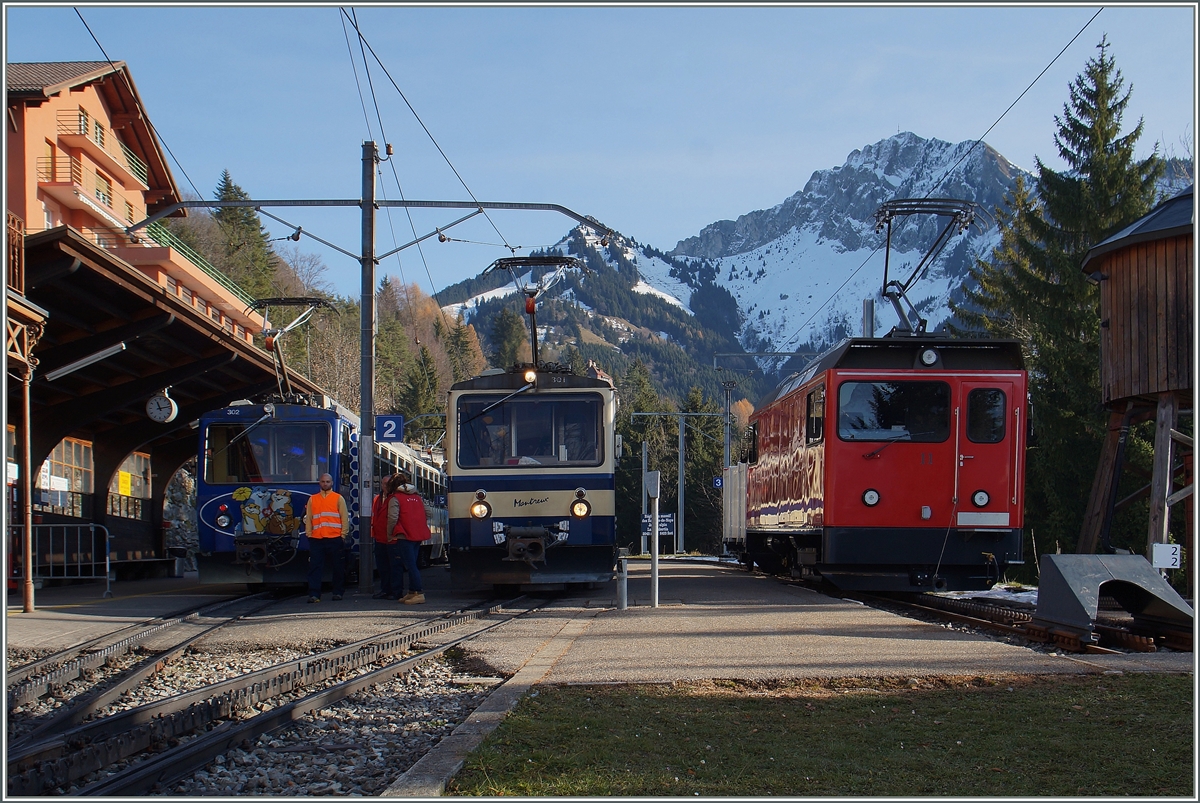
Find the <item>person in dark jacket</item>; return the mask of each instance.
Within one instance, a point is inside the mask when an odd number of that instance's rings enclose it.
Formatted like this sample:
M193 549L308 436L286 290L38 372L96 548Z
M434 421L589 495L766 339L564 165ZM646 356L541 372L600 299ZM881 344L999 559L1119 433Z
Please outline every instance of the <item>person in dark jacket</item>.
M409 593L400 599L404 604L423 604L425 599L418 563L420 545L431 538L425 503L413 484L411 474L402 469L393 477L392 494L388 507L388 532L398 536L404 570L408 573ZM392 501L396 502L394 519Z

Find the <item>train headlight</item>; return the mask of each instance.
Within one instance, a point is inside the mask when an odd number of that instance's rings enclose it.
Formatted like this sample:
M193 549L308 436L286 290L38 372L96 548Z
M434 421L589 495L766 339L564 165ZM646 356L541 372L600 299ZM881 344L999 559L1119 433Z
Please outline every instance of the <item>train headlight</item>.
M487 492L482 489L478 489L475 493L475 498L480 501L485 500L487 496Z
M225 528L229 526L231 522L231 518L226 514L221 514L216 517L215 522L218 527Z
M990 496L985 490L977 490L972 496L972 503L977 507L984 507L990 502Z
M535 369L528 369L524 371L524 378L525 382L531 384L535 384L537 377L537 373Z
M491 514L491 507L487 502L480 500L473 503L470 507L470 514L473 518L482 519L489 517Z
M571 515L576 518L586 518L590 513L590 504L584 499L576 499L570 506Z
M880 500L880 495L878 491L874 489L867 489L862 496L862 500L865 505L872 507L878 504Z
M581 499L585 498L586 494L586 490L581 487L575 490L575 495L577 499Z
M926 349L921 352L920 357L921 362L926 366L932 366L938 361L938 353L933 349Z

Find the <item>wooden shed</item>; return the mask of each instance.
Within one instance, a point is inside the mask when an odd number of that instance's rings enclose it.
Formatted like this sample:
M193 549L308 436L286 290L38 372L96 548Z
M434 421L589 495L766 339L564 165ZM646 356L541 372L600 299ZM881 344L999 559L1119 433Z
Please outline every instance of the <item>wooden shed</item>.
M1145 216L1089 250L1081 268L1101 289L1101 384L1103 400L1110 413L1110 422L1079 543L1079 552L1094 552L1098 545L1107 548L1109 528L1116 507L1150 491L1151 509L1147 554L1149 560L1154 543L1165 543L1171 504L1191 498L1191 439L1176 431L1179 414L1191 414L1193 400L1194 310L1195 257L1194 252L1194 191L1192 186L1161 204ZM1134 424L1152 419L1156 421L1154 472L1151 484L1127 500L1115 500L1128 431ZM1175 490L1175 476L1183 469L1183 488ZM1189 548L1191 536L1189 511Z

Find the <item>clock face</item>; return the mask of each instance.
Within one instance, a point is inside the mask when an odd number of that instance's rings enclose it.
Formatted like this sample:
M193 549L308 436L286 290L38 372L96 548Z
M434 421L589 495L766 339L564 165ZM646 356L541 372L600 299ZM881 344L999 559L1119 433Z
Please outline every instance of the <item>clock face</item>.
M157 394L148 400L146 406L146 410L149 417L154 421L164 423L172 421L176 416L178 412L178 408L176 402L167 396L161 394Z

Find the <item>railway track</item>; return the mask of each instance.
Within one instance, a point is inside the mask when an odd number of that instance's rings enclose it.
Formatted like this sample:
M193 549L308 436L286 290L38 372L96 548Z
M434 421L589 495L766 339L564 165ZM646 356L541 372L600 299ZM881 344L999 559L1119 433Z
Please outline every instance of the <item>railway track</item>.
M264 595L252 595L209 608L187 619L199 622L204 617L224 613L219 620L126 668L119 671L54 709L50 714L23 722L11 712L9 720L9 750L19 752L43 738L82 722L91 715L116 701L147 679L163 670L199 641L229 626L268 608L285 598L263 600ZM37 691L47 694L60 694L61 681L33 684L18 701L27 703L29 695ZM161 628L153 627L136 634L139 641L161 633ZM127 652L132 651L133 643L129 637L119 641L127 646ZM112 661L114 656L110 653L105 661Z
M419 655L395 659L435 634L491 615L516 611L521 599L446 614L299 659L291 660L54 732L8 747L8 791L10 795L49 795L58 790L81 795L143 794L185 777L233 746L287 725L308 712L330 705L363 689L411 671L414 665L430 660L459 643L539 607L534 605Z
M975 599L958 599L931 594L895 595L844 595L871 604L895 607L1001 634L1052 645L1068 652L1096 654L1117 654L1124 651L1154 652L1160 647L1189 652L1193 649L1192 633L1165 625L1158 627L1144 623L1136 625L1112 611L1102 610L1094 626L1094 641L1075 631L1044 628L1034 624L1034 610Z
M44 696L53 688L60 687L131 651L141 642L183 623L218 614L224 609L246 600L267 598L266 593L239 597L182 611L176 616L150 618L105 635L77 644L9 670L6 679L7 703L10 710Z

